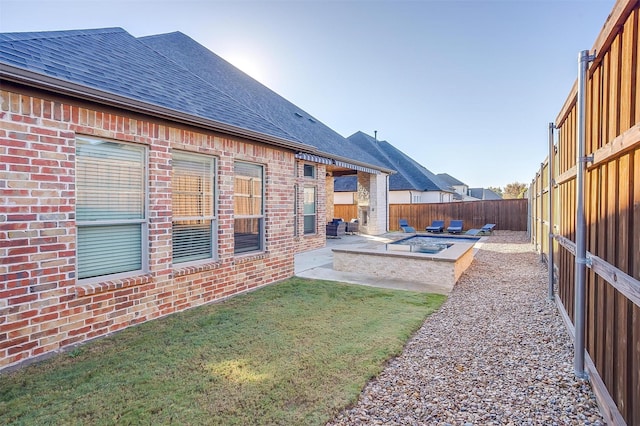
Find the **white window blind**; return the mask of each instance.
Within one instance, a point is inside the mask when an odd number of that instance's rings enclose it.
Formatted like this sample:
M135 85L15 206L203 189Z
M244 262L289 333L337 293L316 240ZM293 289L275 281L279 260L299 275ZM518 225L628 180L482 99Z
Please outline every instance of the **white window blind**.
M172 197L173 213L173 263L181 263L213 258L215 254L214 239L216 226L215 207L215 159L204 155L181 153L175 153L173 157Z
M143 237L146 233L146 163L145 147L85 138L78 138L76 146L76 192L77 248L78 278L82 279L138 271L142 271L144 267Z

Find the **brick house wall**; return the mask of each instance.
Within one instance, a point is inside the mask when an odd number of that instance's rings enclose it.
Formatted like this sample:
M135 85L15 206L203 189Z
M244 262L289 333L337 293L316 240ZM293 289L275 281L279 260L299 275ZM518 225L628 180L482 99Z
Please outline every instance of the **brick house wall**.
M130 112L74 101L54 95L27 91L6 84L0 93L0 369L49 354L57 350L143 322L240 293L290 277L294 270L294 252L324 246L324 226L319 226L317 235L294 237L294 188L304 185L293 152ZM76 278L75 167L75 135L82 135L138 144L147 146L149 222L148 229L148 273L134 277L81 285ZM218 257L216 261L178 268L172 265L172 224L171 159L173 150L196 152L215 156L217 164ZM265 166L265 251L245 255L234 255L234 160L251 161ZM318 186L318 215L324 218L324 168L318 168L323 184Z
M325 183L326 167L324 164L319 164L299 161L296 166L296 180L295 187L297 191L296 201L297 203L295 220L297 220L294 240L296 247L296 253L317 249L325 246L326 242L326 229L325 214L327 202L327 196ZM304 210L304 198L303 194L305 185L307 187L314 187L316 191L316 232L311 234L304 234L304 217L302 213ZM314 178L305 177L303 170L305 164L310 164L314 166L316 171Z

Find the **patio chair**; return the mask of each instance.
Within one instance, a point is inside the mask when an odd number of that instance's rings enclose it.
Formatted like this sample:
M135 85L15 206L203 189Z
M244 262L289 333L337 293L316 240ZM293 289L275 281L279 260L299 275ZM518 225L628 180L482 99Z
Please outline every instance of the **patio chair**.
M496 225L497 224L485 224L482 228L478 229L471 229L466 232L466 234L475 236L482 235L489 235L491 234L493 229Z
M332 222L328 222L326 226L326 237L335 237L339 238L344 235L345 235L346 231L346 223L342 219L334 218Z
M399 219L399 225L403 232L408 233L416 233L416 232L415 228L411 227L408 223L406 219Z
M351 219L351 221L350 222L346 222L346 233L352 234L360 232L359 231L359 223L358 219Z
M437 233L442 233L444 230L444 225L445 225L444 221L440 220L434 220L431 225L426 227L426 231L428 232Z
M463 221L461 220L452 220L450 223L449 227L447 228L447 232L452 234L461 233L463 229Z
M485 235L491 234L496 225L497 224L485 224L481 229L481 233Z

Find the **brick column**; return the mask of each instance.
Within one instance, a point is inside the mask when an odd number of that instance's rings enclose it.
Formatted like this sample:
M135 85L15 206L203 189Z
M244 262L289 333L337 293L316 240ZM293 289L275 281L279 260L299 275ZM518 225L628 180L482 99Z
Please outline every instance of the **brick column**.
M326 222L330 222L334 217L334 177L330 174L326 173L326 214L325 216Z

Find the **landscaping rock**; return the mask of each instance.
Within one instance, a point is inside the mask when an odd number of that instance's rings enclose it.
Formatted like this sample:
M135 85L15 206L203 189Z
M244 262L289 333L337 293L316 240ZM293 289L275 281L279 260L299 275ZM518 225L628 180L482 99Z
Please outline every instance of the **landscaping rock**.
M523 232L495 231L481 246L472 265L461 278L443 306L426 320L422 327L407 344L402 354L390 362L383 372L366 386L356 405L338 414L328 425L378 424L393 425L498 425L512 424L567 425L604 425L589 383L575 376L573 370L573 345L556 307L547 297L547 271Z

